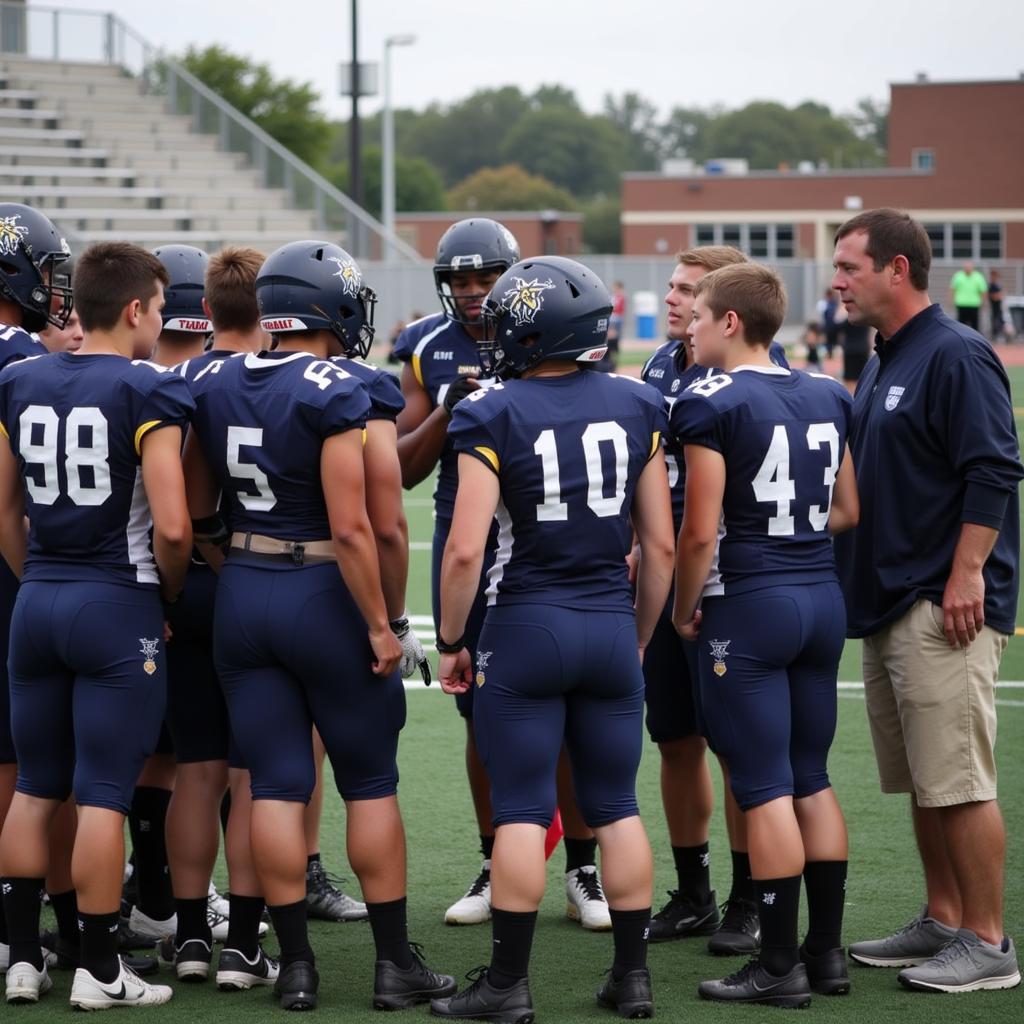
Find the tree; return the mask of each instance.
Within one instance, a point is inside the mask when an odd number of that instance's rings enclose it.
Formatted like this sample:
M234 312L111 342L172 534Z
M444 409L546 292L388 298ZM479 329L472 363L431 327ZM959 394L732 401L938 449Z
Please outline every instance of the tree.
M606 94L604 102L604 116L621 132L630 150L630 170L653 170L658 167L662 156L662 151L664 127L657 122L657 108L637 93L627 92L618 100L611 94Z
M484 168L471 175L450 190L447 196L448 208L454 210L530 210L557 209L565 211L576 209L571 195L542 177L530 174L521 167L511 164L495 168Z
M859 138L866 140L875 146L880 153L886 153L888 140L888 125L889 109L887 105L866 96L858 101L855 111L845 118Z
M584 205L583 240L585 249L590 252L603 253L621 253L621 202L617 195L597 198Z
M316 108L318 97L311 84L274 79L268 66L234 54L219 45L212 45L201 50L190 47L179 61L184 67L225 100L252 120L270 135L298 157L315 166L320 164L328 149L330 136L328 120Z
M441 174L425 158L395 156L395 207L397 212L445 210L445 196ZM364 193L364 206L371 214L379 218L382 210L382 149L376 145L363 146L361 158ZM331 165L326 176L343 192L348 188L349 172L348 162Z

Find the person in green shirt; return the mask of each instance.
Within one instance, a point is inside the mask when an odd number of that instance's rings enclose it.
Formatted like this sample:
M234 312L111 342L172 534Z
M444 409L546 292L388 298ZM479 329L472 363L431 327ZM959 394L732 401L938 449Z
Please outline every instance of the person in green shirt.
M957 317L960 322L976 330L980 330L979 315L984 299L988 292L988 284L983 274L976 270L972 262L968 261L964 264L963 268L955 273L951 279L950 290L953 302L957 312Z

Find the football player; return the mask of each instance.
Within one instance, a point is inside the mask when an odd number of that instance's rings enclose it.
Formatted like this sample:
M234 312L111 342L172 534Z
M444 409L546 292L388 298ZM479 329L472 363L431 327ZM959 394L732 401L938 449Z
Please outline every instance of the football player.
M197 413L185 455L191 510L200 539L222 541L225 531L216 511L221 492L227 500L230 549L218 582L214 636L215 663L229 709L232 732L252 776L252 854L281 948L280 975L274 988L284 1009L311 1009L316 1005L319 980L307 932L304 809L314 786L313 725L323 738L347 810L348 855L362 886L377 950L373 1002L379 1008L398 1008L454 991L455 980L428 970L407 939L404 831L396 797L398 736L405 719L404 690L397 670L403 650L390 625L373 532L366 509L363 434L372 405L365 385L329 358L366 349L372 337L373 294L350 255L328 242L301 241L280 248L268 258L255 281L262 326L276 339L272 351L219 361L196 384Z
M215 571L197 554L190 565L182 598L168 612L173 639L168 648L168 724L177 764L174 792L167 813L167 846L174 891L176 932L160 943L161 958L174 964L179 980L198 981L208 977L214 939L224 941L217 972L218 985L228 990L275 982L277 966L258 949L264 903L249 850L248 775L235 757L229 774L230 732L227 709L212 660ZM200 321L213 329L212 348L194 354L175 368L191 384L217 369L213 364L237 354L263 351L268 340L260 325L254 283L265 256L252 248L228 247L209 258L195 249L187 262L166 248L156 251L173 281L167 292L176 294L170 315L191 324ZM227 921L210 909L208 891L219 844L220 810L230 773L232 785L231 815L226 832L226 850L231 888L228 905L235 911ZM164 346L165 331L157 345L157 356L174 357L181 346ZM181 271L189 266L194 277L203 265L202 285L197 290ZM188 337L204 338L197 330ZM180 274L175 288L174 270Z
M731 789L745 815L761 928L759 957L728 977L699 985L702 998L798 1007L809 1004L812 990L831 995L850 991L840 936L846 876L847 846L845 823L828 779L827 758L836 723L836 681L845 628L845 609L836 576L830 534L852 526L858 514L856 485L846 442L852 403L842 385L826 376L789 371L772 363L768 348L784 318L786 298L780 278L766 267L742 263L713 271L696 283L691 329L697 362L722 371L691 386L671 408L671 431L686 458L686 493L678 550L673 621L685 639L698 642L700 704L712 746L727 762ZM808 887L809 932L798 950L797 927L801 873ZM710 593L705 587L716 560L720 582Z
M153 756L148 759L136 787L128 820L133 850L133 871L131 891L135 894L128 924L133 932L158 942L178 929L175 895L172 886L167 843L167 818L177 777L175 742L168 722L164 724ZM187 245L165 245L153 251L167 272L168 284L163 295L162 328L151 358L157 364L171 368L203 352L211 324L203 305L204 273L210 257L203 251ZM168 648L168 708L172 710L175 678L181 678L183 665L197 688L202 684L201 672L192 677L186 651L190 641L183 636L181 642ZM178 619L187 613L178 608ZM185 756L195 753L193 747Z
M434 498L435 520L432 557L432 601L435 629L439 623L439 586L441 558L451 525L457 479L457 460L447 430L454 407L492 373L481 359L482 302L498 277L520 258L517 241L502 224L485 218L470 218L453 224L439 240L434 267L435 286L444 312L413 322L401 333L394 347L395 356L406 363L402 372L402 389L407 405L398 420L399 450L405 487L414 487L438 467ZM595 866L596 841L581 817L573 796L567 761L563 758L559 774L562 823L565 831L567 913L589 930L605 930L611 926L606 902ZM486 922L490 917L490 861L494 840L489 781L476 747L472 725L473 690L457 696L456 706L467 724L466 767L480 835L483 866L463 897L448 908L444 917L447 924L466 925ZM467 627L467 645L473 653L485 610L483 579Z
M516 264L497 280L484 308L494 331L496 367L502 381L474 392L455 408L449 432L458 455L458 492L442 570L439 675L447 693L476 689L473 730L491 782L496 836L492 862L492 960L471 986L456 996L432 1001L433 1014L451 1019L533 1020L527 974L533 931L545 880L544 839L556 805L556 768L563 742L568 748L579 804L601 847L615 948L614 963L597 1001L627 1017L650 1017L653 1005L646 955L652 880L651 850L636 807L635 780L642 747L643 655L669 591L673 549L671 506L661 439L667 424L662 398L652 387L630 378L583 372L581 366L603 358L612 299L603 283L581 264L561 257L541 257ZM493 517L498 521L498 548L486 587L487 613L473 660L465 638ZM634 525L645 553L638 572L635 614L626 562Z
M705 729L700 716L696 645L682 641L671 624L671 596L653 635L644 663L648 730L661 755L661 791L677 877L677 888L669 892L670 900L653 916L650 938L652 942L709 934L708 949L715 954L744 954L756 951L759 934L756 902L751 879L744 821L728 786L726 764L722 761L725 801L725 814L732 859L732 887L721 918L711 885L708 834L712 805L712 785L706 761ZM656 387L664 397L668 411L690 385L717 372L694 361L690 332L695 282L719 267L746 262L746 255L732 246L703 246L679 252L666 297L668 339L644 365L640 378ZM666 454L676 534L682 522L686 470L682 452L668 438ZM788 367L783 348L773 341L769 355L779 366Z
M194 406L182 379L134 356L150 351L160 329L165 271L155 256L126 242L95 245L80 257L75 274L77 302L86 336L80 351L10 365L0 377L0 422L6 443L0 444L0 549L21 582L11 627L10 678L13 735L18 756L17 790L0 839L0 870L11 943L7 1000L34 1002L51 986L38 941L39 893L47 868L46 831L60 805L73 790L79 814L72 870L77 899L82 952L71 990L71 1005L88 1009L166 1003L172 990L143 982L117 956L119 909L124 859L123 828L141 766L155 745L166 705L162 598L171 603L180 593L192 547L180 458L181 434Z
M71 255L67 245L49 219L30 207L12 203L0 203L0 369L14 361L43 354L48 350L28 332L64 329L72 312L71 291L60 272ZM0 829L14 793L17 770L15 750L11 733L8 676L8 647L11 618L19 583L6 564L0 560ZM3 908L0 901L0 971L9 967L9 943ZM75 929L74 895L70 892L70 922Z

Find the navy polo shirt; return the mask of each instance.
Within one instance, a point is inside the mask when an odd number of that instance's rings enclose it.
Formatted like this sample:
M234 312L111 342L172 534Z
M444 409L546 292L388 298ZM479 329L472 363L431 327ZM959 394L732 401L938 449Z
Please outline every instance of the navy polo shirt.
M850 442L861 505L859 526L835 538L836 563L847 604L849 637L869 636L903 615L920 596L940 604L963 523L975 523L1001 531L984 569L986 623L1002 633L1012 634L1015 629L1019 565L1019 482L1023 475L1008 378L994 350L980 334L949 318L935 303L912 318L889 339L876 340L876 356L866 366L856 389Z

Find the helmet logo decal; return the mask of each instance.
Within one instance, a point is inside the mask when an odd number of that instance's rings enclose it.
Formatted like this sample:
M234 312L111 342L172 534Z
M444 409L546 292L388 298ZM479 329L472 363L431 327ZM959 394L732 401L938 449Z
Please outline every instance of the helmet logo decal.
M357 297L362 283L360 272L354 261L330 255L327 260L339 266L337 271L333 276L341 277L343 293L352 297Z
M0 217L0 255L7 256L15 256L21 242L29 233L29 228L16 223L20 218L20 213L7 217Z
M554 289L555 285L551 279L541 282L535 277L529 281L514 275L515 286L506 290L502 296L502 305L506 306L514 318L516 327L534 323L536 315L544 306L543 292Z

